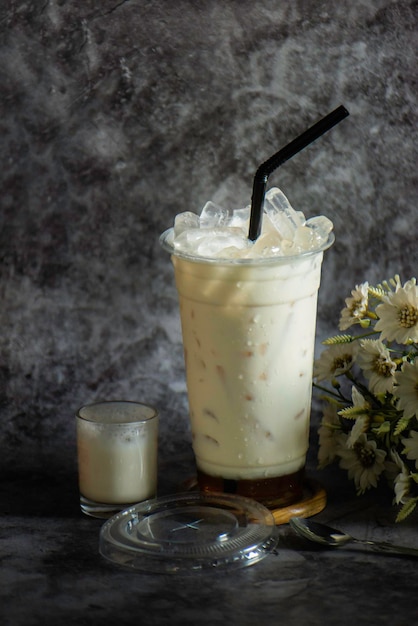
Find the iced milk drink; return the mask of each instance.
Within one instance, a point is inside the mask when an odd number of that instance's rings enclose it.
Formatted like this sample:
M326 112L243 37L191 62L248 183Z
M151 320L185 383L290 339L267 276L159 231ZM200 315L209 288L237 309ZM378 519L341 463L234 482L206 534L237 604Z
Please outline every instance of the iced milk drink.
M194 450L201 489L236 493L254 498L271 507L287 505L301 496L305 462L308 445L317 302L323 251L331 243L327 233L326 241L313 250L306 250L294 255L250 258L246 245L236 258L205 258L184 253L172 247L172 257L179 300L184 348L189 406Z

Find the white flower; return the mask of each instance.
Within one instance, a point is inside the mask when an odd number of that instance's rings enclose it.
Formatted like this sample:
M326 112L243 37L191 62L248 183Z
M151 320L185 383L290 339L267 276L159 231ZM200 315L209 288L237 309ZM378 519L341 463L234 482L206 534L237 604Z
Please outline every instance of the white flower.
M381 332L380 340L387 339L390 341L395 341L401 344L406 344L410 342L418 342L418 290L415 277L406 282L403 288L398 283L394 292L389 293L383 297L383 302L376 307L376 313L379 318L375 326L376 330Z
M397 374L396 379L397 383L396 394L399 398L397 408L402 409L404 414L404 417L409 418L414 416L418 417L418 357L413 364L406 362L402 365L401 371Z
M351 292L351 297L346 298L345 301L346 307L342 310L339 325L340 330L345 330L354 324L359 323L360 319L364 318L367 311L368 303L368 281L355 287Z
M396 363L391 360L389 350L381 340L375 340L365 339L360 341L360 349L357 359L358 364L363 371L364 375L369 381L369 387L371 392L376 394L388 392L392 392L395 380L394 376L396 369Z
M352 388L352 398L353 406L357 408L364 408L365 412L366 413L367 413L369 408L370 408L364 397L358 390L354 385Z
M414 460L416 469L418 469L418 431L410 431L410 436L401 440L404 447L403 452L409 460Z
M385 475L394 492L392 503L403 506L396 521L401 521L418 506L417 486L418 476L418 295L417 277L402 284L400 277L396 276L374 287L365 282L356 286L350 297L345 299L345 307L340 314L339 327L342 332L355 324L369 331L331 337L325 342L326 348L314 363L313 374L317 387L327 392L319 383L325 379L335 389L329 390L330 405L324 413L319 430L318 465L320 469L336 460L354 482L358 495L377 485L381 475ZM347 383L351 388L351 402L347 398Z
M346 435L341 430L341 426L335 406L327 403L324 408L323 416L318 431L319 439L318 462L318 467L322 469L327 465L333 462L336 458L339 447L345 443Z
M410 481L409 474L409 470L403 462L399 454L395 450L391 450L390 454L392 461L386 464L389 470L388 466L392 466L393 470L396 470L396 473L393 477L395 497L394 501L397 504L403 504L407 501L409 493L409 487Z
M340 458L340 467L347 470L349 478L354 480L359 495L363 493L372 486L376 488L378 478L384 469L384 461L386 456L386 452L378 448L375 440L368 440L365 434L361 434L352 448L348 448L339 452Z
M335 377L340 376L348 371L352 366L355 360L358 349L357 344L353 343L336 344L331 345L324 350L318 359L314 362L314 377L318 382L327 379L331 380Z

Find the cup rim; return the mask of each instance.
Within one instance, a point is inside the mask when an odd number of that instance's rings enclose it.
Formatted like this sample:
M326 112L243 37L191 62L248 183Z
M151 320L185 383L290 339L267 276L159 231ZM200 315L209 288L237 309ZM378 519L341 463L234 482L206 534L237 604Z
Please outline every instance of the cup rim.
M118 426L131 425L148 422L159 417L159 412L154 406L143 402L132 400L99 400L91 403L86 403L82 405L76 410L75 417L81 421L97 424L104 424L112 426ZM125 421L119 421L115 422L106 420L96 419L92 419L82 414L83 409L92 409L95 407L113 405L134 405L151 411L150 415Z
M295 255L272 256L268 257L240 258L219 258L200 256L195 256L175 249L173 245L173 240L174 228L170 227L161 234L159 238L160 245L163 249L176 257L189 261L197 263L224 265L230 266L233 265L265 265L290 264L315 255L324 251L331 247L335 241L335 236L333 232L329 233L327 240L320 246L312 250L307 250Z

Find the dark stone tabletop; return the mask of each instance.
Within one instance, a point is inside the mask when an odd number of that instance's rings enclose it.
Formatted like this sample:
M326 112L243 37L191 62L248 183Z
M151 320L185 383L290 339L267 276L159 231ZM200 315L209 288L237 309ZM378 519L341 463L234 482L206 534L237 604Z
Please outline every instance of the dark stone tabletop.
M64 470L59 460L46 459L44 466L36 469L12 469L3 473L0 489L0 544L2 563L0 574L0 613L4 625L81 624L88 626L103 623L172 625L225 624L249 625L259 621L284 624L288 626L334 624L345 626L352 624L411 625L417 618L417 559L376 554L355 544L333 550L310 544L295 535L288 524L280 526L277 550L252 566L231 572L220 571L182 576L171 574L153 574L127 569L106 560L99 553L99 534L103 521L85 516L79 510L76 471ZM309 463L308 473L321 481L328 494L328 506L314 519L327 522L358 537L387 541L418 548L417 515L413 515L404 522L396 525L390 494L383 488L369 496L357 497L344 476L328 471L317 473ZM177 492L193 473L193 463L190 453L160 463L160 495Z

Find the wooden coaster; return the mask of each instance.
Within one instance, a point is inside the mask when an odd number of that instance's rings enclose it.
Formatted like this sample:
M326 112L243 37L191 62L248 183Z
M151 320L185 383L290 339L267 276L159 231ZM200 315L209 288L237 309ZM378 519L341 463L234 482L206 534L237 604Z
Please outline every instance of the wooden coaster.
M301 500L288 506L274 509L271 509L276 525L287 524L292 517L310 517L320 512L326 507L327 501L326 491L319 482L313 479L305 478L304 485L303 496ZM186 491L190 491L198 488L197 479L193 477L182 483L182 488Z
M313 479L305 478L304 485L303 496L301 500L286 507L273 509L272 512L276 525L287 524L292 517L310 517L320 512L326 507L327 501L327 496L325 490L320 483Z

